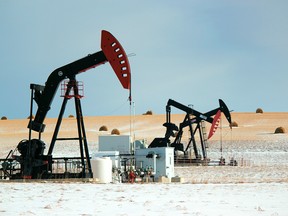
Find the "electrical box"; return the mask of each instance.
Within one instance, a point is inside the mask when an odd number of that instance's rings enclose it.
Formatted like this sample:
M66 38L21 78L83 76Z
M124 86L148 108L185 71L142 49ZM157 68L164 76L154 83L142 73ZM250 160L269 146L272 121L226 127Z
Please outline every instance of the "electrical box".
M152 169L155 174L154 176L156 179L162 176L166 176L166 177L170 178L174 177L174 148L170 147L158 147L156 148L136 149L135 151L135 155L136 167L138 168L149 169L153 168Z
M99 138L99 146L98 150L101 151L117 151L121 154L131 154L133 151L133 146L131 142L130 141L130 136L128 135L100 135Z

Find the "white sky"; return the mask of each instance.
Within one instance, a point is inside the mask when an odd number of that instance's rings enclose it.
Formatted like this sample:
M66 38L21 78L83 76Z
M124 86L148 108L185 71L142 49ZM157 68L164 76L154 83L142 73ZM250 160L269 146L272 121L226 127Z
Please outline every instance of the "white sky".
M132 92L136 114L141 114L151 109L156 114L165 113L165 107L169 98L184 104L193 104L195 109L202 113L218 107L218 99L222 98L229 108L238 112L255 112L258 106L266 112L278 112L288 111L287 93L288 27L288 0L253 0L241 1L219 0L145 1L126 0L120 1L87 0L83 1L69 0L56 1L20 0L0 0L0 55L1 103L0 116L6 116L10 119L25 118L29 115L30 97L29 83L44 84L51 72L55 69L92 53L100 51L101 29L109 30L120 42L128 54L133 52L137 55L129 58L132 71ZM77 76L77 80L85 82L85 96L82 100L82 109L85 116L108 115L129 115L128 91L122 88L109 64L105 64ZM62 100L59 89L47 117L57 117ZM75 113L72 100L67 107L66 116ZM177 114L182 111L171 110Z

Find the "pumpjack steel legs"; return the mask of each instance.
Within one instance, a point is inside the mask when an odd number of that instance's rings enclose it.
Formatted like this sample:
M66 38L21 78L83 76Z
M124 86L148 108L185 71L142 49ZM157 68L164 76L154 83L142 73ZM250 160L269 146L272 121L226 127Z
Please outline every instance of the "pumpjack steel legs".
M64 98L60 112L58 118L54 132L49 149L48 154L48 155L52 155L53 149L57 140L78 140L79 142L80 153L81 157L82 173L82 177L86 178L86 177L93 177L92 175L92 171L90 158L88 146L85 129L82 111L80 99L81 97L78 93L78 89L77 82L75 78L71 78L67 85L67 89L65 93ZM70 93L73 88L74 94L75 105L76 113L77 125L78 133L78 137L76 138L57 138L65 109L67 104L67 101L71 98ZM88 176L87 175L86 168L86 164L87 166Z

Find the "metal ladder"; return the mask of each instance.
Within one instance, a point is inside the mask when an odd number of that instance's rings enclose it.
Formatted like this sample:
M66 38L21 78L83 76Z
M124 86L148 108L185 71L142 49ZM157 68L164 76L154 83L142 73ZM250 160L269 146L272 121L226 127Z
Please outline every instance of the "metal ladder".
M202 133L200 134L202 134L202 138L205 148L206 148L210 147L208 145L208 140L207 136L206 125L205 121L201 121L200 124L201 129Z

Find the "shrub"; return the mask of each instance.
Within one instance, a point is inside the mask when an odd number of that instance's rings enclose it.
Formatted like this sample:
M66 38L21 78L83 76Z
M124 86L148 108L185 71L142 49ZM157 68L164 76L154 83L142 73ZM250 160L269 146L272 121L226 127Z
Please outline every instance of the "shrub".
M276 128L274 133L276 134L277 133L285 133L285 128L281 127L277 127L279 128Z
M108 131L108 127L104 125L100 127L99 130L100 131Z
M147 112L142 115L153 115L153 114L152 110L148 110Z
M2 118L1 116L1 120L5 120L9 119L5 116L3 116Z
M113 129L111 132L112 135L120 135L120 131L117 129Z
M71 114L67 117L70 118L74 118L74 115Z
M236 121L232 121L230 125L232 127L238 127L238 123Z
M263 110L261 108L257 108L256 111L256 113L263 113Z

